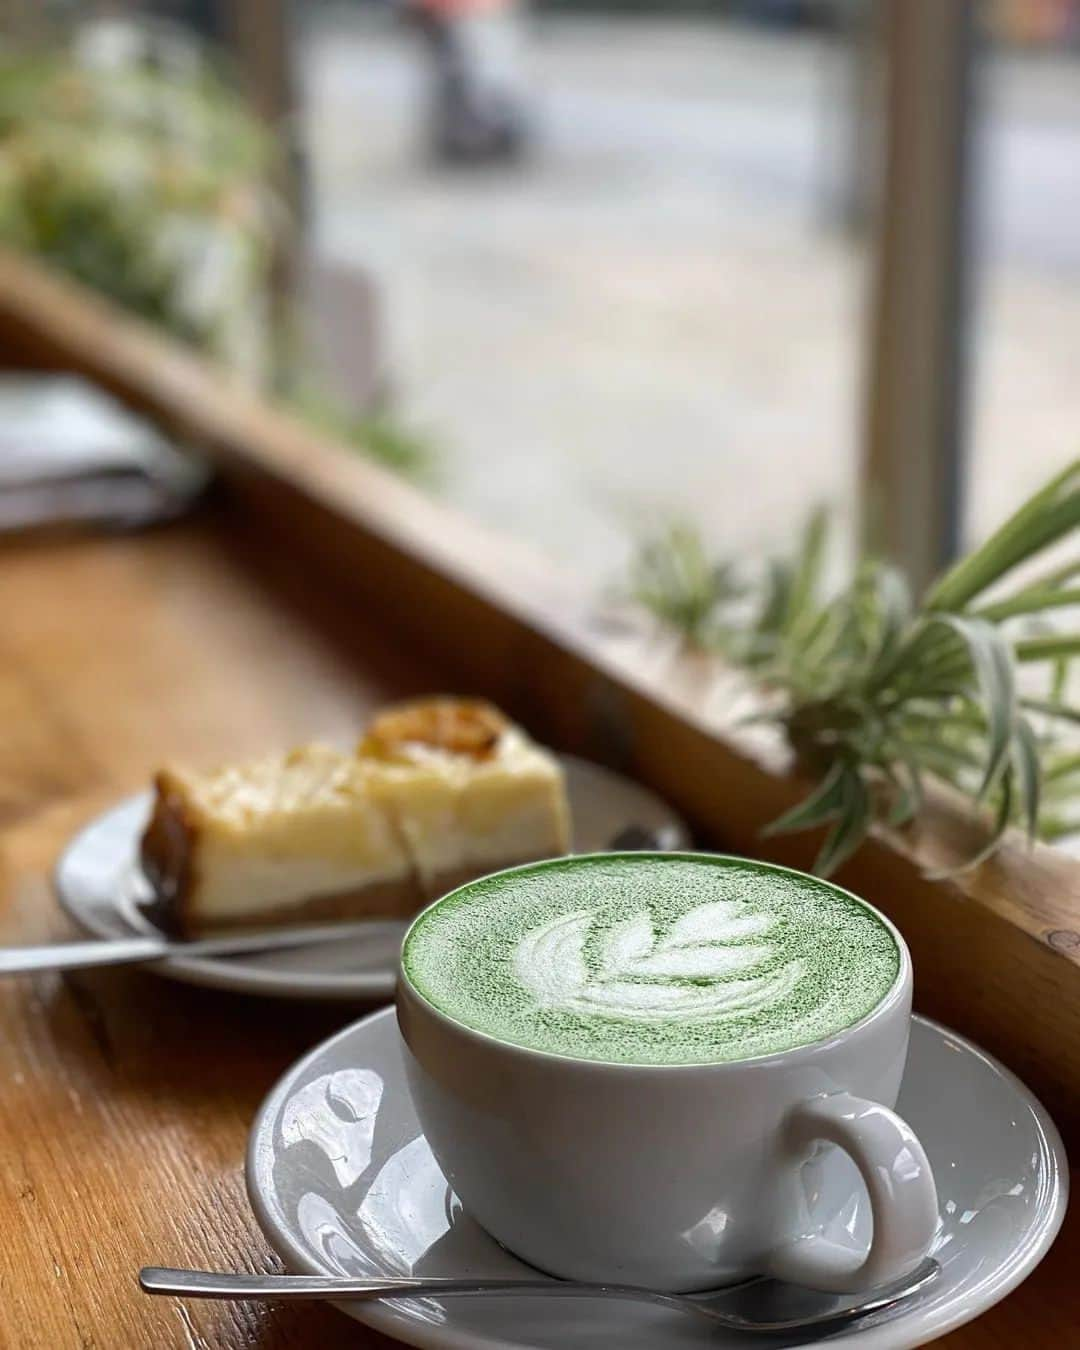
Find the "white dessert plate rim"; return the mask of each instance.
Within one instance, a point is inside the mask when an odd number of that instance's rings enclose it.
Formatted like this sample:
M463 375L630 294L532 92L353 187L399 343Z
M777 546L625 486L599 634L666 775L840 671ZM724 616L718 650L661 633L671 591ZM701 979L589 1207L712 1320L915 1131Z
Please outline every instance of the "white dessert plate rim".
M160 932L138 906L136 892L146 886L137 861L138 838L149 810L152 793L146 791L126 797L84 825L63 850L53 871L54 887L62 908L83 931L102 939ZM382 944L370 968L351 970L319 968L319 948L293 954L292 965L278 953L264 965L258 956L217 958L173 957L146 967L156 973L183 982L237 992L282 998L357 1001L386 999L393 995L398 944L405 925L372 919L372 940ZM617 830L637 825L658 833L665 850L687 848L690 842L688 827L673 809L654 792L624 775L576 756L560 755L567 777L577 852L600 851ZM326 959L342 960L329 943L321 950Z

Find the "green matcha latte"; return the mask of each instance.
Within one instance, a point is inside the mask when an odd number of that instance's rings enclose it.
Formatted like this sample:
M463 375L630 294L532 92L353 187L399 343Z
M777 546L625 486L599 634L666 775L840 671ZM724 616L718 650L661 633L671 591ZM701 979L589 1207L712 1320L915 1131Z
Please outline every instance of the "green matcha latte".
M423 912L407 935L401 963L409 982L433 1007L466 1026L515 1045L575 1058L633 1064L697 1064L734 1061L791 1049L822 1040L859 1021L883 999L897 979L902 958L892 932L867 904L831 884L802 874L735 858L641 853L570 858L521 867L466 885Z

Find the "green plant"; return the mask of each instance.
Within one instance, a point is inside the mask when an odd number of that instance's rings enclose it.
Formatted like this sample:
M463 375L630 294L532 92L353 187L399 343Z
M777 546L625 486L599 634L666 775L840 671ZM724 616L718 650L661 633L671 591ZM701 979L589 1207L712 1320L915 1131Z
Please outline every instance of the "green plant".
M629 597L647 609L695 643L721 645L726 630L720 622L725 608L743 592L736 580L731 563L710 561L700 535L686 523L672 522L656 537L643 542L631 562Z
M91 29L73 31L66 42L41 51L7 50L0 62L0 238L8 245L34 253L176 335L236 363L251 343L252 313L262 302L283 214L269 186L273 142L239 96L198 51L169 33L130 28L131 42L100 44Z
M436 478L437 456L430 442L389 413L364 414L355 412L330 394L317 382L312 382L291 393L288 402L308 422L397 472L423 483L433 483Z
M955 565L916 604L902 576L886 563L870 558L859 564L851 583L830 599L822 595L821 560L825 536L824 516L816 512L793 559L771 563L750 613L737 614L728 580L710 607L712 645L756 673L766 692L767 709L760 716L779 725L801 769L819 782L810 796L767 828L773 833L830 825L815 867L824 874L836 869L860 844L876 819L902 826L921 809L926 776L947 780L978 806L989 805L994 822L987 842L964 866L974 866L996 849L1010 821L1051 838L1070 829L1069 803L1080 790L1080 758L1061 730L1080 721L1080 710L1066 703L1068 662L1080 652L1080 633L1033 630L1050 612L1080 605L1080 558L1025 578L1021 570L1060 541L1076 542L1080 518L1080 459L1024 504L986 543ZM668 623L678 622L679 606L637 588L636 597ZM639 553L651 556L651 576L664 579L669 573L655 555L664 542L652 541ZM682 625L687 638L700 641L700 626Z
M433 448L386 413L371 417L350 409L332 394L313 363L295 318L271 323L271 273L291 224L274 188L275 150L272 136L205 52L166 26L115 24L72 29L45 50L7 50L0 58L0 242L38 256L142 317L258 380L287 352L283 396L299 414L397 472L430 480L435 457Z

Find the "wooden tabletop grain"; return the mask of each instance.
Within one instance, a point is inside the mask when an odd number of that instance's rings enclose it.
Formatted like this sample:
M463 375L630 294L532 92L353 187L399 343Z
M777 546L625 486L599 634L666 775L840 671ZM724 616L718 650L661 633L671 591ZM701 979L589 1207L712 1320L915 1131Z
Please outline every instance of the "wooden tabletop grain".
M190 1350L380 1347L390 1343L326 1307L155 1301L139 1294L134 1273L144 1263L267 1270L279 1267L248 1211L241 1174L246 1133L260 1101L293 1059L363 1008L285 1005L184 986L136 972L109 971L4 981L0 995L0 1347L66 1350L185 1347ZM0 942L39 942L71 934L51 894L49 870L69 834L117 797L140 788L162 758L204 760L256 752L315 736L349 737L369 710L385 699L440 688L439 676L311 576L246 544L212 514L201 521L141 536L0 546ZM956 1350L1080 1345L1080 1225L1071 1217L1057 1246L1035 1275L999 1307L943 1342Z

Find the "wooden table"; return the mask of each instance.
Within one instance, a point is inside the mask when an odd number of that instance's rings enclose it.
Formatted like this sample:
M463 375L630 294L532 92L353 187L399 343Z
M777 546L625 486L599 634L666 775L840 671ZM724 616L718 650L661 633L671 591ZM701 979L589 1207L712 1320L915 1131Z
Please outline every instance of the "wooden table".
M276 1266L250 1215L241 1178L245 1134L261 1099L298 1054L363 1010L338 1005L305 1007L223 995L132 972L113 971L13 980L0 984L0 1347L67 1348L384 1345L330 1309L151 1301L135 1288L135 1269L147 1262L269 1268ZM0 882L3 898L1 941L26 942L62 937L70 931L52 896L48 875L57 851L74 829L116 797L140 787L161 758L242 755L316 735L347 737L380 700L429 688L430 679L362 619L321 599L317 578L268 576L269 560L247 555L208 522L133 538L0 547Z
M360 1010L278 1004L184 986L141 973L113 971L5 981L0 991L0 1346L116 1350L129 1346L185 1349L383 1346L390 1343L325 1307L152 1301L137 1291L134 1272L148 1262L271 1270L278 1264L254 1225L243 1191L242 1160L247 1129L262 1097L295 1057ZM0 546L0 941L26 942L64 937L70 931L50 892L49 869L70 832L115 798L141 787L160 759L241 755L317 735L345 738L380 700L439 688L439 674L368 623L356 607L325 593L318 575L298 573L247 541L211 509L196 521L135 537ZM1055 1249L1031 1280L995 1310L945 1342L953 1348L1080 1345L1080 1223L1074 1213Z

